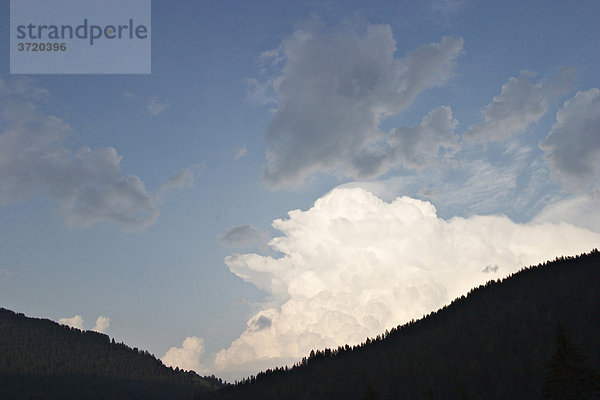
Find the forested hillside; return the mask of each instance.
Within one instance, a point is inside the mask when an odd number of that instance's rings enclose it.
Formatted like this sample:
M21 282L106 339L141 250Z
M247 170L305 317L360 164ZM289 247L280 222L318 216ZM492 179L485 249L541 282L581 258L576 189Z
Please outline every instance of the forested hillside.
M304 399L308 400L397 399L478 399L482 400L529 399L596 399L600 398L597 371L600 364L600 253L596 250L589 254L573 258L562 258L534 267L527 268L501 281L491 281L423 319L406 324L355 347L346 346L314 352L294 367L267 371L230 387L223 388L214 398L231 400L238 399Z
M123 344L116 343L103 334L71 328L45 319L35 319L0 308L0 399L185 399L202 392L215 389L221 384L215 379L203 378L192 372L185 372L168 368L148 352L132 349Z
M313 352L292 368L270 370L232 385L222 385L218 380L167 368L149 353L111 342L106 335L65 327L48 320L30 318L0 308L0 399L180 399L189 398L221 400L320 400L378 399L382 400L477 399L483 400L528 399L599 399L600 333L600 253L595 250L589 254L571 258L562 258L534 267L527 268L501 281L491 281L424 318L392 329L357 346L345 346Z

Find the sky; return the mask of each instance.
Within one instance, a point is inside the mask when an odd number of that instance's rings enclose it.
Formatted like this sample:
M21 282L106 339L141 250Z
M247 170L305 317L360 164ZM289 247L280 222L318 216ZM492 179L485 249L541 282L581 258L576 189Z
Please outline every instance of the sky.
M598 1L478 1L474 0L281 2L275 1L152 1L152 73L145 75L29 75L9 74L9 1L1 0L0 11L0 137L0 306L25 314L104 333L132 347L148 350L167 364L232 381L271 367L294 363L314 349L357 343L438 309L478 285L560 255L575 255L600 246L600 55Z

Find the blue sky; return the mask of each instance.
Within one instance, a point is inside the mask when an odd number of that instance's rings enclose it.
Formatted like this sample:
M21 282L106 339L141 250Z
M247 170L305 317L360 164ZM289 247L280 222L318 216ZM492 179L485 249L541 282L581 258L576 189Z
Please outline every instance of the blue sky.
M129 345L150 350L168 364L233 379L279 364L294 362L314 348L353 343L436 309L473 286L555 256L583 252L600 245L600 83L597 2L374 1L370 2L152 1L152 73L148 75L9 75L9 1L1 2L0 23L5 38L0 45L0 305L23 313L104 332Z

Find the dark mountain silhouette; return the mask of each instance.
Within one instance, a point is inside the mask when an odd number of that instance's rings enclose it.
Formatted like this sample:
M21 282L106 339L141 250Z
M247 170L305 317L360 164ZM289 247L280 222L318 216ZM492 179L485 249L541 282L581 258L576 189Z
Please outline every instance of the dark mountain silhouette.
M478 399L483 400L528 399L600 399L599 373L600 355L600 252L595 251L576 257L559 258L551 262L527 268L502 280L488 282L424 318L392 329L357 346L345 346L315 351L294 366L269 370L232 385L222 385L219 380L167 368L148 353L110 342L106 335L69 328L47 320L33 319L0 308L0 399L100 399L175 399L188 397L194 392L197 399L228 400L317 400Z
M122 343L116 343L104 334L67 327L46 319L35 319L0 308L0 399L188 399L197 394L218 388L222 384L214 378L203 378L192 372L186 372L166 367L148 352L130 348Z
M500 400L535 399L600 399L598 368L600 364L600 253L595 250L590 253L576 257L559 258L551 262L527 268L500 281L491 281L424 318L393 329L358 346L319 350L292 367L269 370L222 389L210 398L227 400L248 399L330 400L377 399L385 400L470 399Z

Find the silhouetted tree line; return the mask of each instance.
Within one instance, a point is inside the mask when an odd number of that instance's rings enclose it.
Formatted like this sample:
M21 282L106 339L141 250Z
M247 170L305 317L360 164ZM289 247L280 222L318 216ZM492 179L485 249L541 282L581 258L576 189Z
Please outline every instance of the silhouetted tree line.
M221 389L211 398L228 400L245 399L335 400L372 399L392 400L401 399L419 400L424 399L600 399L597 369L600 364L600 253L594 249L590 254L573 257L561 257L537 266L526 268L501 280L490 281L455 300L449 305L418 320L391 329L373 339L368 339L359 345L313 351L294 366L270 369Z
M231 385L226 385L214 377L204 378L192 373L166 367L149 353L112 341L105 335L61 326L51 321L31 318L0 308L0 399L169 399L190 398L213 400L389 400L474 399L485 400L524 399L561 400L600 399L599 367L600 361L600 253L595 250L588 254L575 257L560 257L553 261L524 269L502 280L490 281L455 300L449 305L420 319L391 329L356 346L343 345L335 349L316 350L291 367L270 369Z
M0 399L138 399L187 399L200 392L217 389L222 384L215 378L203 378L192 372L186 372L166 367L150 353L129 347L122 343L116 343L106 335L91 331L83 331L43 319L35 319L0 308Z

